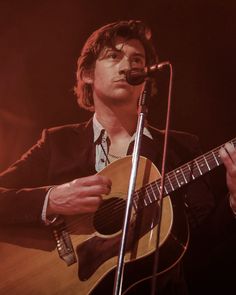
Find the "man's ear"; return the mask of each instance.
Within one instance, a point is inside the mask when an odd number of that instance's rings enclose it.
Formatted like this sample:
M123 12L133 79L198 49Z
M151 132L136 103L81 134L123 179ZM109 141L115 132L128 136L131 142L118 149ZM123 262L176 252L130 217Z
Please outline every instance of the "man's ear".
M82 74L82 78L83 82L87 83L88 84L93 84L94 80L94 78L93 69L85 69Z

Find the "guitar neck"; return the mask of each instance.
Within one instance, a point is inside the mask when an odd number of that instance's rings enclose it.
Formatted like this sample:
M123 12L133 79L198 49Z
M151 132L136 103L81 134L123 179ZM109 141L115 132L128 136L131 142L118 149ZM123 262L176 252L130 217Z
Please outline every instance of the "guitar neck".
M169 172L165 175L164 196L165 196L175 191L198 178L204 175L222 164L222 160L221 159L219 153L220 148L226 144L224 144L208 152L185 164ZM161 179L158 179L139 190L135 193L134 198L134 205L135 209L140 208L140 196L143 201L143 206L146 206L158 200L160 196L161 188ZM236 146L236 138L235 138L228 142Z

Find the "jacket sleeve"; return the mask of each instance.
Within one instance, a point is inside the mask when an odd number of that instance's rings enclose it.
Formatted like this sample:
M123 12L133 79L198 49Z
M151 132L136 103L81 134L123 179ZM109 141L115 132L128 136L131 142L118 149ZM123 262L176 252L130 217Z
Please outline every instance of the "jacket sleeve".
M41 214L45 197L47 192L50 187L47 183L48 165L50 157L50 147L47 130L44 130L39 141L17 161L6 170L0 174L0 223L3 224L28 223L34 223L41 222Z

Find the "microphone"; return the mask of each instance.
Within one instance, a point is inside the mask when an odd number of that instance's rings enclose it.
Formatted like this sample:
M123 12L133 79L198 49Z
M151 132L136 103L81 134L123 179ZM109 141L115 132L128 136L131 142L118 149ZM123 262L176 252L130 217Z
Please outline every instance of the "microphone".
M134 85L138 85L143 83L146 77L148 77L152 75L156 72L160 70L165 66L170 64L169 60L158 64L155 64L151 66L143 68L131 68L131 69L126 71L125 76L126 74L126 80L129 84Z

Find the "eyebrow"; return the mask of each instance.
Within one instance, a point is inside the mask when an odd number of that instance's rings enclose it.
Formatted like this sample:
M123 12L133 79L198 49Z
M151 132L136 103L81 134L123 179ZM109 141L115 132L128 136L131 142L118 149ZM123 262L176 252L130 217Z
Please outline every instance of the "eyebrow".
M132 55L140 57L144 59L145 59L145 55L141 53L135 53Z
M104 51L102 55L101 55L99 59L103 59L106 55L108 53L111 51L122 52L122 48L120 49L113 47L108 47L104 48ZM144 54L137 52L136 52L131 55L135 57L139 57L143 59L144 59L145 62L146 58Z
M120 49L113 47L115 48L111 47L109 47L105 49L104 54L106 54L108 52L113 51L122 52L122 48ZM143 58L144 59L145 59L145 55L141 53L137 52L136 52L131 55L136 56Z

